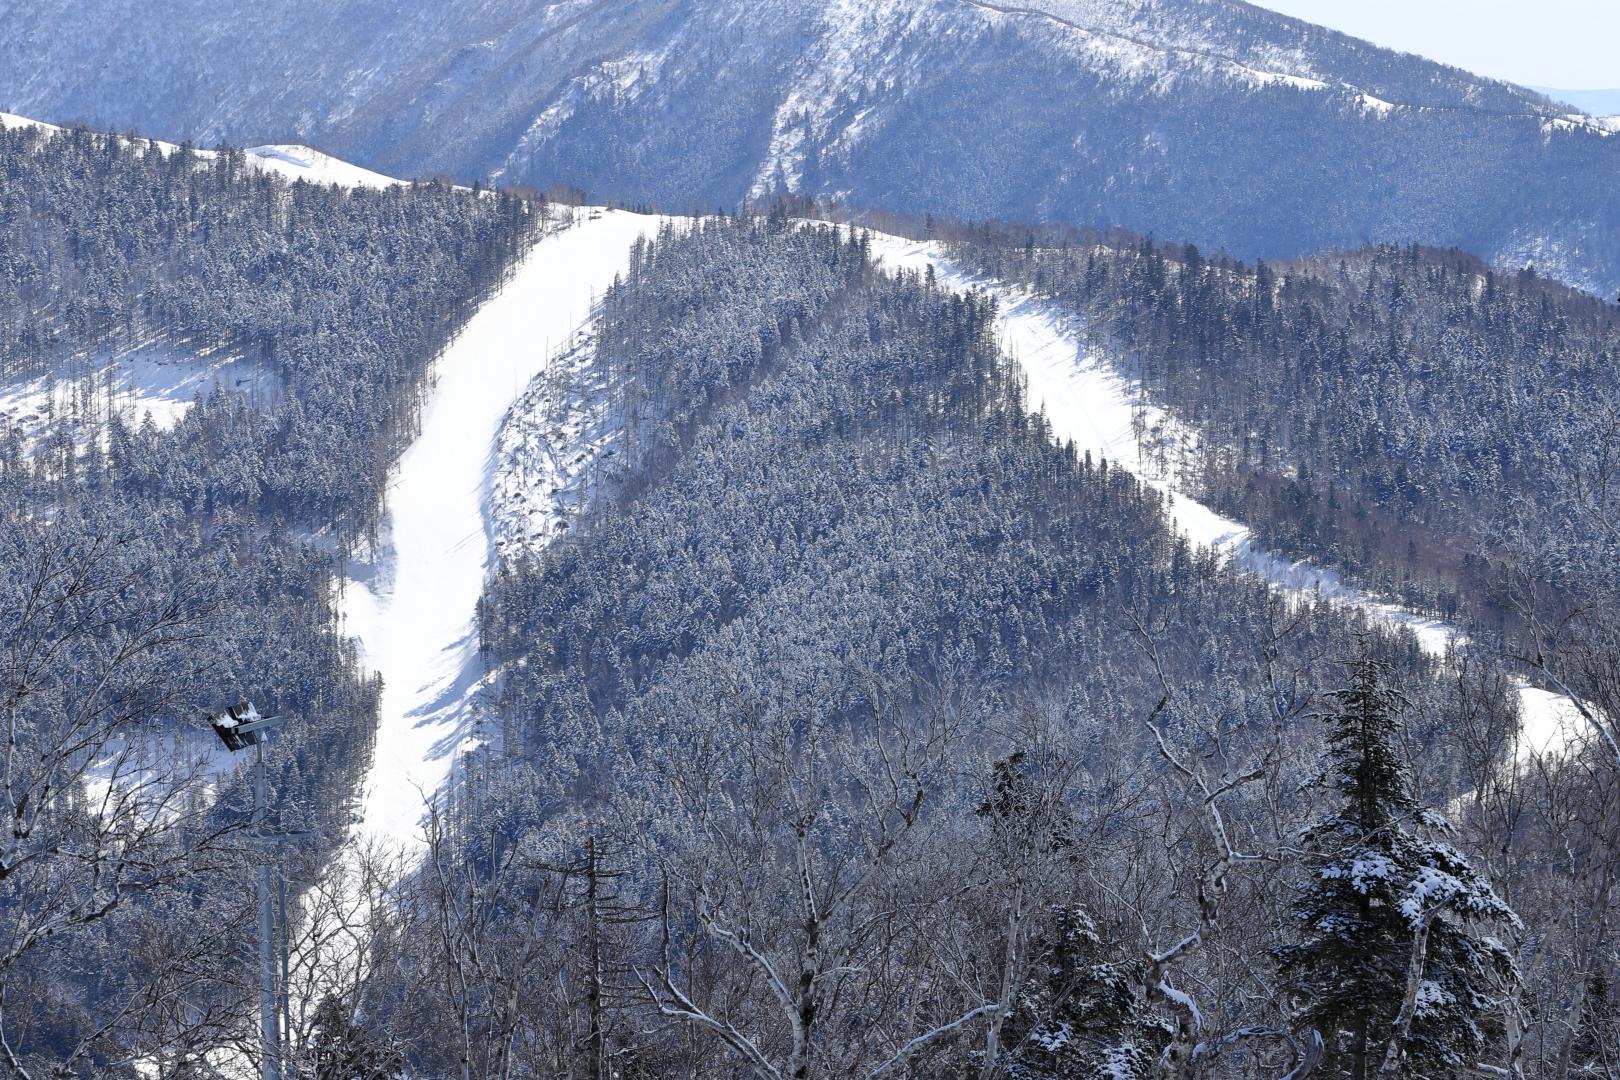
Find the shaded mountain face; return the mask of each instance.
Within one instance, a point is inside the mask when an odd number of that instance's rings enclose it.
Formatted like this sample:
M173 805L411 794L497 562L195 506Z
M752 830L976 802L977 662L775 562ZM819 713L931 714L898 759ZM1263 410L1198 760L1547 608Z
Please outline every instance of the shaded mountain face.
M0 24L0 108L202 142L304 141L394 175L488 176L506 184L575 184L602 196L692 210L789 190L892 211L1122 226L1227 249L1240 256L1277 258L1383 240L1462 246L1498 263L1535 266L1592 289L1620 288L1620 138L1529 91L1389 51L1232 0L662 0L476 0L451 6L414 0L292 0L251 9L202 0L146 5L127 0L57 0L33 5Z

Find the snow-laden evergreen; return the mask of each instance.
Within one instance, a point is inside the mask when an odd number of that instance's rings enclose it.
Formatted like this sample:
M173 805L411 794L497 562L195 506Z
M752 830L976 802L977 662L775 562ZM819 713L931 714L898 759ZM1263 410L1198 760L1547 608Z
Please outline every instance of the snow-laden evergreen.
M1360 1078L1374 1075L1436 1080L1467 1074L1483 1061L1515 1060L1523 1017L1515 954L1522 923L1466 858L1442 838L1447 822L1412 798L1407 770L1398 745L1404 702L1377 661L1363 657L1349 664L1349 685L1329 694L1327 747L1319 786L1330 811L1301 832L1303 874L1291 912L1300 939L1275 951L1296 1021L1321 1033L1332 1073Z

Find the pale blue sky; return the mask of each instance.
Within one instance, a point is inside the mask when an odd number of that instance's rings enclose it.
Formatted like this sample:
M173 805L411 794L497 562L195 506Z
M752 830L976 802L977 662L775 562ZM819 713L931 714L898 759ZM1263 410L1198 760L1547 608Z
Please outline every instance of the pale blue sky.
M1381 45L1416 53L1482 74L1525 84L1575 89L1620 88L1620 0L1252 0L1262 6L1355 35Z

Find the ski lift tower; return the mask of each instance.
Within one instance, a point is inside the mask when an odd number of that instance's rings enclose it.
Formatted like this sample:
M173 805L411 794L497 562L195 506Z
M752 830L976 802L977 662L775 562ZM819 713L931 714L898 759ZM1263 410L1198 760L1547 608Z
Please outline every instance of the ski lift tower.
M268 852L261 858L257 891L260 945L261 1080L280 1080L280 1039L278 1029L274 939L271 902L271 861ZM271 728L282 723L282 718L261 716L251 703L244 701L208 718L210 725L227 749L233 753L253 747L256 751L254 778L255 817L261 842L277 839L268 829L268 798L265 748Z

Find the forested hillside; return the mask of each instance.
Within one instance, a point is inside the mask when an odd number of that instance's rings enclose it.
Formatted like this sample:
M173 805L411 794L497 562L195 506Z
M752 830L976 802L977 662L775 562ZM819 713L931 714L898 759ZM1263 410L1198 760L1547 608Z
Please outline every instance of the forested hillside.
M0 371L11 378L54 366L70 374L75 361L163 339L195 352L239 350L275 373L283 392L270 410L253 410L227 398L209 400L169 438L141 443L140 431L117 432L113 445L137 440L125 453L142 482L186 497L341 523L350 537L373 520L384 471L410 437L426 365L523 245L528 207L507 198L478 198L430 185L373 192L294 184L246 169L238 152L201 159L184 148L168 153L140 140L111 139L81 130L54 134L16 127L0 131Z
M305 835L282 849L275 925L294 945L282 984L287 1078L699 1078L1421 1077L1606 1075L1620 1056L1614 916L1620 878L1620 503L1620 316L1594 296L1452 251L1401 245L1259 265L1129 233L914 220L995 288L958 293L929 273L884 273L866 233L774 212L682 220L639 242L589 322L578 321L648 218L584 209L573 245L529 246L551 223L542 202L432 182L364 190L288 183L241 160L122 136L0 130L0 388L53 387L26 425L0 418L0 1064L11 1076L234 1077L256 1063L251 876L264 826ZM1277 551L1314 558L1470 628L1449 652L1319 594L1284 594L1185 539L1163 487L1058 440L1000 336L998 296L1063 312L1195 445L1143 426L1140 450ZM1287 55L1253 39L1272 17L1214 0L1178 5L1132 48L1197 57L1199 77L1266 62L1360 83L1265 85L1268 115L1319 128L1322 99L1395 123L1360 87L1515 124L1536 99L1290 27L1317 51ZM437 512L463 588L419 591L391 631L425 647L389 651L400 723L450 784L428 791L420 860L384 849L354 816L384 694L342 623L339 567L364 551L369 597L453 564L388 535ZM243 696L287 719L271 750L273 821L253 821L248 794L197 719ZM480 352L452 410L435 400L432 483L411 486L412 516L383 494L453 339ZM159 422L114 407L112 384L154 349L166 364L234 374ZM989 14L974 4L951 50L1018 42L1020 20L1131 19L1139 4L1098 2ZM1543 757L1525 749L1518 704L1526 677L1567 696L1580 726ZM581 88L552 119L602 133L639 102L640 71L611 95ZM492 503L529 475L546 528L485 538ZM617 45L710 11L701 4L626 22ZM575 287L544 319L512 315L566 275ZM608 10L558 5L564 45ZM771 160L816 168L804 145L771 137ZM471 595L492 565L475 621L434 608ZM461 330L527 251L522 280ZM488 440L508 400L510 439Z
M428 858L372 914L373 972L357 1001L331 1007L332 1054L428 1074L539 1076L1243 1076L1398 1059L1414 1077L1531 1062L1539 1075L1602 1060L1616 1034L1592 999L1566 996L1589 906L1575 883L1611 855L1599 831L1576 825L1557 855L1544 842L1562 800L1588 798L1583 777L1552 770L1524 788L1502 764L1515 725L1510 679L1479 658L1441 667L1404 639L1324 603L1296 606L1175 539L1158 499L1125 473L1054 444L995 340L992 300L876 272L858 235L777 219L714 220L642 248L603 306L596 347L625 427L624 454L579 523L542 551L510 550L483 603L483 645L501 681L506 737L475 759L430 824Z
M1588 513L1615 514L1615 491L1609 483L1620 426L1620 309L1526 271L1505 274L1459 252L1385 246L1282 265L1249 264L1125 237L1053 248L1037 246L1032 234L1017 229L993 239L985 232L954 247L967 262L1061 302L1082 321L1098 350L1142 383L1145 393L1199 432L1203 448L1190 460L1175 463L1210 500L1259 529L1269 545L1336 565L1372 586L1451 617L1464 610L1500 628L1510 599L1502 591L1531 550L1548 555L1548 568L1600 565L1615 553L1603 529L1569 529Z
M94 0L30 5L0 25L0 109L202 142L306 142L397 176L448 175L543 187L559 183L674 212L706 211L787 190L869 209L1129 228L1255 257L1285 258L1373 242L1452 244L1514 269L1526 264L1604 293L1620 289L1614 177L1620 153L1613 131L1530 91L1385 49L1233 0L880 0L769 0L741 6L730 0L404 2L296 0L250 10L209 0L174 0L158 6Z
M308 879L340 834L372 740L377 692L335 619L335 563L375 522L387 465L409 437L430 360L482 294L498 282L535 222L526 204L437 187L355 192L288 183L243 169L235 152L203 160L183 149L165 153L139 140L8 130L0 133L0 366L6 381L43 371L97 370L132 345L162 340L180 354L229 348L274 371L281 391L262 407L218 384L169 431L107 411L94 377L38 439L0 426L0 754L4 755L0 893L0 1041L9 1075L130 1075L135 1057L178 1063L251 1042L251 871L259 847L245 832L251 798L215 753L202 716L245 697L287 720L271 751L272 791L283 827L310 833L287 857L293 885Z

